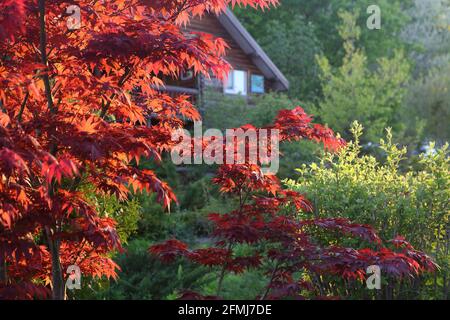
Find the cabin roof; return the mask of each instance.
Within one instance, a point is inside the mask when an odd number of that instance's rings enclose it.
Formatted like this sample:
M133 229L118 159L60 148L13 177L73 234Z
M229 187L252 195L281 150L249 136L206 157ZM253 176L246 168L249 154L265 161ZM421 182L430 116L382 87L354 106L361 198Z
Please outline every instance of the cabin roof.
M221 24L241 48L250 58L254 64L258 67L266 78L272 80L274 83L274 88L278 90L289 90L289 82L283 74L262 49L256 41L239 21L230 9L228 9L217 17Z

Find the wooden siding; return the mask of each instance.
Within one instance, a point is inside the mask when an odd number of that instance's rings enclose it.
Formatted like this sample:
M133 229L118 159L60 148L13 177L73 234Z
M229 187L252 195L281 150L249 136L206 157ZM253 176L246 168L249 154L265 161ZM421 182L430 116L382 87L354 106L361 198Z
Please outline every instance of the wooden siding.
M229 33L225 30L216 17L212 14L208 14L201 18L192 19L190 23L187 27L187 31L195 31L208 33L213 35L217 37L223 38L230 47L226 53L226 60L231 64L234 69L247 71L259 74L260 71L254 64L251 60L233 39Z
M243 51L230 34L222 25L214 14L207 14L200 18L192 19L186 28L187 32L202 32L207 33L225 40L229 47L226 52L225 58L234 70L242 70L247 72L247 91L250 96L251 92L251 74L263 76L263 72L253 63L250 56ZM214 101L204 101L203 96L203 89L207 87L216 91L223 92L223 86L222 82L215 79L208 79L202 77L185 81L178 79L164 79L167 84L174 86L185 88L195 88L199 90L198 94L191 94L193 102L197 103L200 109L204 108L208 105L214 105ZM265 92L273 90L273 84L272 80L265 78ZM179 92L172 92L169 88L171 95L176 96L180 94Z
M253 63L251 59L240 47L228 32L221 24L214 14L207 14L201 18L192 19L187 27L187 31L192 31L208 33L216 37L219 37L225 40L229 47L226 53L225 60L236 70L242 70L247 72L248 77L247 81L248 85L248 91L250 94L250 80L251 74L263 75L260 69ZM266 91L272 87L272 83L266 78L265 83Z

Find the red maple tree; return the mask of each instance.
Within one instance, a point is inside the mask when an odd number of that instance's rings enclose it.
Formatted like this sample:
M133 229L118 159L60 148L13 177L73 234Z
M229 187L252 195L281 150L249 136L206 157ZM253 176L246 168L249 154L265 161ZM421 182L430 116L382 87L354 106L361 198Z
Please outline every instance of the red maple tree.
M214 247L195 249L189 249L188 245L176 239L170 239L163 243L152 245L148 251L169 263L180 256L204 266L218 269L217 296L204 296L192 291L185 291L179 299L220 299L222 283L227 272L239 274L251 269L258 269L266 273L268 280L267 287L257 299L271 299L338 298L337 293L343 295L336 290L330 290L333 283L332 277L346 281L362 281L366 279L366 271L369 266L378 266L384 278L399 279L415 277L424 272L435 270L437 266L429 256L414 249L405 239L398 237L390 241L392 245L384 245L372 227L353 223L344 218L301 218L301 213L312 212L312 206L304 196L296 192L283 189L277 177L271 174L264 174L261 169L262 157L258 163L252 163L247 156L244 164L225 164L220 166L213 182L219 185L222 192L237 200L238 208L226 214L210 213L209 218L213 225L212 238L216 240ZM306 138L313 141L322 142L327 149L337 151L346 144L334 135L333 131L318 124L311 124L312 117L306 114L301 107L280 111L273 125L266 128L279 130L280 142ZM360 248L356 249L339 244L339 238L359 238ZM240 255L242 245L250 248L244 256ZM247 155L255 140L246 142ZM256 130L252 126L246 125L241 130ZM235 152L239 152L238 146L234 144Z
M113 218L101 217L86 199L81 187L89 183L98 194L111 194L126 200L130 189L153 191L167 208L176 198L169 186L149 170L139 170L133 163L143 157L159 160L162 153L172 147L171 133L184 125L181 118L195 120L200 116L185 96L173 97L158 92L154 87L162 85L164 77L175 77L187 70L220 78L228 71L228 64L222 59L226 46L223 41L199 32L193 37L185 34L183 25L191 17L209 11L220 12L232 1L226 0L125 0L98 1L88 0L0 0L0 277L0 298L26 298L43 297L64 298L64 272L68 265L77 264L84 275L116 277L117 265L106 255L113 250L121 249ZM81 14L81 28L68 28L67 20L71 14L66 8L77 5ZM231 2L264 8L276 0L240 0ZM151 127L146 124L150 118L156 119Z

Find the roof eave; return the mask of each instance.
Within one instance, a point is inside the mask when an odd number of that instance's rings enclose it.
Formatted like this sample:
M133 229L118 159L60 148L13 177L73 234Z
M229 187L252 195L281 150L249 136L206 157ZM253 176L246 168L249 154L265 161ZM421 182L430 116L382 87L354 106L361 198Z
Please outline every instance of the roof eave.
M264 51L250 34L239 21L228 7L225 12L218 16L218 20L238 44L246 54L248 54L253 62L263 73L267 79L274 81L275 89L283 91L289 89L289 82L283 74L267 55Z

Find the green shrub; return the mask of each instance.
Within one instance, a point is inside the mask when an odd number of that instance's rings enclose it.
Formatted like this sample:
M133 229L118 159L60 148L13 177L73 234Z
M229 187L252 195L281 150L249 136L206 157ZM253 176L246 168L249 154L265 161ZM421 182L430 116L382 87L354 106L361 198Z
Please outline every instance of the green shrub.
M255 126L258 127L270 124L277 114L280 109L291 109L297 105L301 105L300 101L294 99L290 99L287 95L278 93L267 93L263 95L241 96L235 96L225 95L219 92L211 90L206 90L204 98L205 104L203 115L203 125L207 128L215 128L223 130L230 128L235 128L250 123Z
M207 199L202 207L196 207L189 209L185 209L179 208L169 213L164 211L161 205L155 199L153 195L144 194L140 197L140 201L142 208L142 218L139 222L137 236L144 239L151 240L163 240L171 237L175 237L190 242L198 238L206 237L210 232L210 224L207 215L212 212L222 213L227 211L233 205L216 195L211 196ZM186 193L189 195L180 195L186 201L196 202L195 197L191 197L191 193ZM190 190L189 186L186 190Z
M97 297L107 299L169 299L174 296L178 296L178 290L181 288L187 290L194 290L203 285L208 279L206 270L197 266L184 261L178 263L166 264L148 254L148 248L152 242L144 240L132 240L128 245L125 253L118 255L115 260L121 268L117 281L110 281L109 286L101 291L97 292Z
M256 296L261 295L265 290L268 282L267 275L259 271L254 270L248 271L242 274L229 273L224 277L223 284L221 291L221 298L228 300L254 300ZM201 291L206 295L215 295L217 292L217 278L215 279L202 287ZM217 276L217 272L213 275Z
M433 276L416 281L409 288L405 288L403 297L438 298L448 298L450 253L449 248L450 227L449 222L450 179L448 149L448 144L437 150L431 145L432 152L420 155L419 167L402 173L399 167L406 153L406 148L400 149L394 144L389 129L386 141L381 140L380 148L385 154L386 161L382 163L370 155L361 155L359 139L362 133L362 127L355 123L351 129L355 140L337 155L325 154L318 164L304 165L298 170L300 177L297 181L285 180L288 187L304 193L314 204L313 215L323 217L345 217L359 223L364 223L374 226L383 238L391 239L397 235L402 235L416 248L433 256L442 269Z
M127 243L128 239L134 235L138 228L138 222L141 218L141 206L139 201L135 198L123 201L121 201L114 195L99 195L95 193L92 185L87 184L81 187L86 193L88 202L95 207L100 216L113 218L117 223L116 229L121 242L123 243Z

